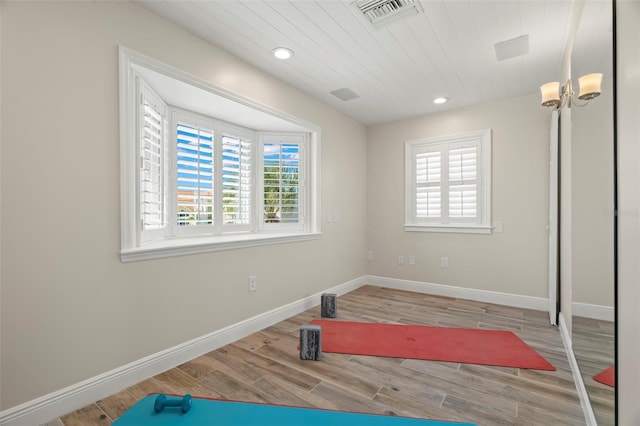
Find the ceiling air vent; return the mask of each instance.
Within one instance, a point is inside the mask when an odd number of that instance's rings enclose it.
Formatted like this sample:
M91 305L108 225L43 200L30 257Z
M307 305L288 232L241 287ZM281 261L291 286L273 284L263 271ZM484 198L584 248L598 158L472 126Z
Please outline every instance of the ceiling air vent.
M529 52L529 35L527 34L518 37L497 43L494 46L497 60L500 61L528 54Z
M353 4L373 27L377 29L399 19L422 13L422 8L419 3L419 0L356 0Z
M332 91L329 93L335 96L341 100L345 102L351 100L359 98L360 96L352 90L348 88L341 88Z

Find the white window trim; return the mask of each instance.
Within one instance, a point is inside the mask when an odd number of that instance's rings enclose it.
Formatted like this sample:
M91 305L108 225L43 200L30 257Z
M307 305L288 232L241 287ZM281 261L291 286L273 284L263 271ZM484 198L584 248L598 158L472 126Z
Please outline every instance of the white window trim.
M493 231L491 226L475 225L451 225L441 224L443 225L429 224L413 225L405 224L404 227L405 231L412 232L424 232L447 233L461 233L484 234L489 234Z
M491 129L481 130L445 136L415 140L405 142L405 219L404 230L408 232L466 233L481 234L488 234L492 233L491 218L491 157ZM479 162L481 177L479 204L481 215L479 223L456 223L448 224L428 222L418 224L414 217L415 199L414 158L414 149L429 145L446 144L451 144L471 139L480 139L480 157Z
M196 254L215 252L238 249L304 241L318 239L322 236L320 232L306 233L281 233L257 233L219 236L213 237L194 237L190 244L185 244L183 239L173 239L154 244L147 245L143 248L121 249L121 259L123 263L138 261L149 260Z
M321 157L321 129L316 125L248 99L211 84L176 68L119 45L120 176L121 206L121 244L120 257L122 262L129 262L236 249L317 239L321 237L321 171L319 162ZM178 238L146 243L142 246L139 235L139 214L137 182L138 176L137 127L137 114L135 101L137 91L134 73L134 66L144 67L248 107L295 124L309 130L307 147L309 158L307 173L306 221L304 231L269 231L229 234L212 237L201 236L190 238Z

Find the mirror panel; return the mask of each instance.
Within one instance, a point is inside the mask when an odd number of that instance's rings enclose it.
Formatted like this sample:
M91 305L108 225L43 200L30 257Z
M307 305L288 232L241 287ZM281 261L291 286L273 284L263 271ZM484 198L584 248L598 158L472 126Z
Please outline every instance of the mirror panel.
M572 76L576 100L571 112L572 168L572 226L573 266L572 305L573 321L572 332L573 348L598 425L614 425L614 388L594 380L594 376L614 364L614 201L613 86L612 5L610 1L586 1L581 17L571 58ZM585 102L577 99L579 77L592 73L603 73L601 95L582 107Z

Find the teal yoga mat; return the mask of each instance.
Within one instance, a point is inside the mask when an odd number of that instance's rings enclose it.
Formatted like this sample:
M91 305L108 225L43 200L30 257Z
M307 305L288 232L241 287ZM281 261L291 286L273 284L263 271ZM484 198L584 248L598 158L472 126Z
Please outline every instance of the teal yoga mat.
M183 414L179 408L167 408L160 413L154 413L154 402L158 395L151 395L142 399L127 411L112 424L116 426L180 426L184 425L193 426L247 426L251 425L262 426L342 426L476 426L469 423L460 423L399 417L354 413L317 409L217 400L201 398L194 398L189 412Z

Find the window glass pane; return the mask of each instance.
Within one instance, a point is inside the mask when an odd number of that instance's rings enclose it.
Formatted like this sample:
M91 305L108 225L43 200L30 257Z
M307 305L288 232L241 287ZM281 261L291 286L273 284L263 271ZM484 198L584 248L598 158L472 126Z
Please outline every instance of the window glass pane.
M475 184L470 184L468 185L451 185L449 188L449 217L456 218L473 218L477 216L477 190Z
M196 126L178 123L176 131L177 135L177 226L195 226L210 225L214 223L213 166L213 131Z
M298 223L300 219L300 189L299 184L300 162L300 145L296 143L264 143L264 223Z
M252 146L252 142L248 139L242 138L227 134L223 134L222 139L222 180L223 224L250 224L251 220L251 189L252 185L251 164L252 160L251 156Z
M141 219L143 231L160 228L164 225L163 216L164 207L163 198L163 119L161 113L154 108L145 98L143 108L143 123L142 136L140 145L141 157L140 184Z

